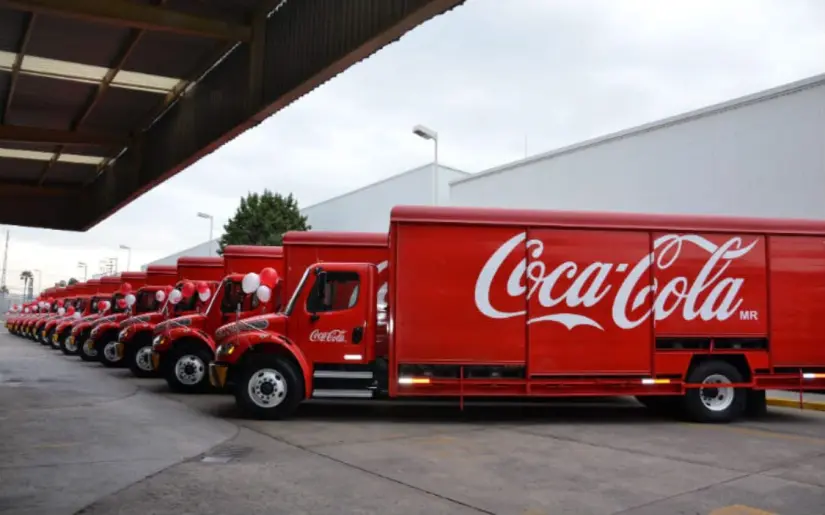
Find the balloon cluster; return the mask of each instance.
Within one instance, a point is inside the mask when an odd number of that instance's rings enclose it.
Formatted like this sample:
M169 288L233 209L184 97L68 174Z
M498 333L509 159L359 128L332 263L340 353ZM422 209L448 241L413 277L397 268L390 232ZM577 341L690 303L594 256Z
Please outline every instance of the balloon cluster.
M269 301L272 295L272 291L279 280L277 272L272 267L267 267L262 270L260 274L253 273L249 273L242 279L242 288L245 294L250 294L255 293L259 300L265 303Z

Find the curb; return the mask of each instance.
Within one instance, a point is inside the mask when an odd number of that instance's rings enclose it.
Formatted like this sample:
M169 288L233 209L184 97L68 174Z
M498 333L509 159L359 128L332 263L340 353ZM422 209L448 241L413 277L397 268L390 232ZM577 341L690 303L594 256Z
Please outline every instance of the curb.
M780 398L767 398L767 405L773 406L819 411L825 412L825 402L817 401L809 401L803 400L800 404L800 400L796 400Z

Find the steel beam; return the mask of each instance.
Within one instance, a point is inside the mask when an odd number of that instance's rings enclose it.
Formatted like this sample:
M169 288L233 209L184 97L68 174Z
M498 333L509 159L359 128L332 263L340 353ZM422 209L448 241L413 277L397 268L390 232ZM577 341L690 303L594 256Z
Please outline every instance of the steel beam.
M0 142L28 143L37 144L62 145L116 146L122 146L126 144L126 138L118 137L102 133L65 131L33 127L6 125L0 125Z
M249 41L251 37L251 29L246 26L217 19L202 17L168 9L124 0L0 0L0 5L23 11L75 18L95 22L154 31L162 31L185 35L189 35L235 41Z

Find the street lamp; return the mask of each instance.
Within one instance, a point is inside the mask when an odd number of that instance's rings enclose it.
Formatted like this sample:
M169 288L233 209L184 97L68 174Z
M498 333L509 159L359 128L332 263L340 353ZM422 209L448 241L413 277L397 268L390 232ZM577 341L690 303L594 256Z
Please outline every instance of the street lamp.
M118 247L120 247L120 249L128 251L127 252L127 264L126 268L127 272L130 268L131 254L131 248L128 246L122 244Z
M78 262L77 267L79 268L83 268L84 270L84 283L87 279L87 264L84 262Z
M416 125L413 129L413 133L422 138L428 140L432 140L434 143L434 157L432 177L432 189L433 205L438 205L438 136L437 132L422 125Z
M208 256L212 256L212 250L213 228L213 220L214 222L213 216L202 212L198 212L197 215L200 218L209 219L209 229L208 252Z

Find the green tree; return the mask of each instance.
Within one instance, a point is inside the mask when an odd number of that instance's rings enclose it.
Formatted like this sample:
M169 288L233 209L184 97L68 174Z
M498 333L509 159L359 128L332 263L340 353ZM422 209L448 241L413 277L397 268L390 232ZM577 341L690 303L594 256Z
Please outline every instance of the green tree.
M291 193L286 197L265 189L262 194L251 193L241 199L240 204L235 214L224 226L224 232L219 241L219 248L218 253L222 255L224 248L228 245L256 245L277 246L282 244L282 237L285 232L294 230L303 231L311 229L307 222L307 218L301 214L296 200Z
M78 283L78 281L77 279L72 277L68 280L67 285L72 285Z
M28 300L33 299L33 279L34 277L32 272L28 270L24 270L20 275L20 279L24 282L24 300Z
M67 284L65 280L62 280L58 282L56 286L61 287L65 287Z

